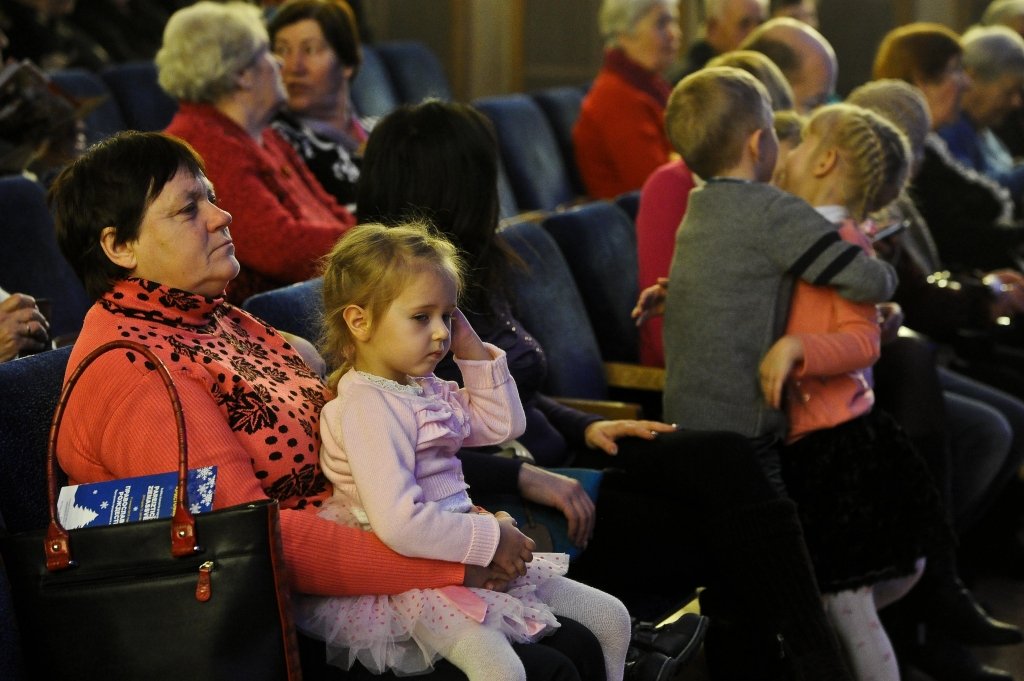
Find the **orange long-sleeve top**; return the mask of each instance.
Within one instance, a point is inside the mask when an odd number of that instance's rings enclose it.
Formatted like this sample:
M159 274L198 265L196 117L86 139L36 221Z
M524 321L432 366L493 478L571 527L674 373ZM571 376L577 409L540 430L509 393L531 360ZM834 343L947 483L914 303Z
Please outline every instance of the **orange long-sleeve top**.
M412 589L462 584L465 568L461 564L403 557L388 548L373 534L318 517L319 507L332 491L319 466L319 411L331 394L279 333L220 298L209 298L135 279L121 281L91 308L71 354L68 375L87 353L109 340L134 339L150 347L171 371L185 415L190 467L217 466L214 508L224 508L267 497L279 500L283 551L292 586L298 592L321 595L395 594ZM58 460L73 485L177 470L176 431L170 401L158 374L119 350L103 355L85 371L70 398L59 435Z
M870 367L877 361L880 351L880 332L875 305L850 302L840 296L831 288L798 282L792 298L786 333L800 338L804 347L804 360L792 375L788 386L786 409L789 425L787 441L792 442L813 431L835 426L868 412L874 404ZM844 240L857 244L870 251L870 244L852 220L844 220L839 231Z

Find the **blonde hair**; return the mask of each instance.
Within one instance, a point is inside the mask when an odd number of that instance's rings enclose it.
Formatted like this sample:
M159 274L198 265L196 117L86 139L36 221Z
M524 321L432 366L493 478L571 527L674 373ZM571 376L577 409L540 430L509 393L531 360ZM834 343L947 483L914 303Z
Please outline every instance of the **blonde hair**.
M798 112L792 109L775 111L773 115L773 125L778 139L780 143L789 143L794 146L800 143L802 139L803 129L807 122L807 118Z
M895 125L881 115L856 105L841 103L823 106L811 116L804 131L804 138L814 134L819 140L819 147L835 146L846 167L846 176L848 180L846 203L854 219L861 220L892 202L902 190L908 176L911 153L906 137Z
M706 180L739 162L745 142L754 131L770 128L772 121L771 104L767 90L756 78L745 71L734 67L706 67L682 79L672 91L666 109L666 129L669 139L692 171Z
M732 66L748 72L764 85L769 95L773 111L789 110L794 108L794 94L788 81L777 65L768 57L762 53L751 50L733 50L712 58L707 64L708 67L727 66Z
M343 315L348 306L357 305L365 309L372 323L381 318L413 277L424 271L433 271L451 280L458 294L462 292L464 265L454 246L440 235L426 222L409 222L390 228L380 224L360 225L346 233L322 260L323 292L323 310L322 337L319 343L322 355L336 368L328 377L328 385L334 390L342 374L351 368L354 359L355 343Z

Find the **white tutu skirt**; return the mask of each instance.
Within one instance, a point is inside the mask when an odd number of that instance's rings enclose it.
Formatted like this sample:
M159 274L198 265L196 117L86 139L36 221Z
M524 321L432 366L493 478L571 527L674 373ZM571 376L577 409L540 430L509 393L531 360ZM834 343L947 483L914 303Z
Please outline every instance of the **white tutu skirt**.
M458 639L466 629L482 626L498 630L511 642L521 643L536 641L560 626L550 608L537 597L537 586L550 579L559 579L568 572L569 556L561 553L535 553L525 575L511 582L506 593L460 586L408 591L390 596L373 595L346 597L326 597L295 595L296 625L303 633L326 642L328 663L348 670L357 661L373 673L392 671L397 675L409 675L427 672L441 656L432 641Z

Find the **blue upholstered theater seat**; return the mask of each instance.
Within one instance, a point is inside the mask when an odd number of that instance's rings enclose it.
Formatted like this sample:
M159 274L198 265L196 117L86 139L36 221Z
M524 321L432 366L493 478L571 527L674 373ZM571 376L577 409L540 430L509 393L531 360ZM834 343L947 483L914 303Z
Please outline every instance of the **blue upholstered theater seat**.
M126 128L144 131L159 131L164 129L170 122L177 110L177 102L160 87L157 78L158 74L155 63L151 61L138 61L111 65L106 68L99 74L109 88L121 111Z
M602 400L606 398L608 391L598 346L578 290L568 266L552 236L535 222L525 221L512 224L500 231L499 235L527 265L526 271L513 268L512 283L517 317L542 346L548 358L548 374L545 392L551 395Z
M542 109L550 124L569 174L575 194L582 196L587 193L576 164L572 135L572 130L579 115L586 89L576 86L560 86L542 89L531 93L532 97Z
M396 91L389 72L376 49L370 45L362 45L362 62L358 71L351 83L351 96L356 110L361 117L382 117L400 105L401 101Z
M277 329L297 335L315 343L319 337L320 323L322 312L322 278L317 278L256 294L245 300L242 305L243 309Z
M88 99L101 96L104 100L85 117L86 137L89 145L126 128L126 124L123 115L116 99L106 83L98 74L81 68L70 68L55 71L50 74L51 80L65 92L79 99Z
M0 240L4 245L0 252L0 286L11 293L20 292L39 298L48 298L52 303L51 336L76 334L81 327L84 316L91 304L83 286L59 250L52 217L47 206L43 186L22 176L0 177Z
M451 100L452 94L448 79L443 66L435 53L424 43L417 41L386 41L374 45L389 73L394 89L402 103L418 103L428 98Z
M543 220L543 226L553 237L566 261L581 295L604 361L637 362L639 355L639 341L637 329L630 315L638 296L638 271L635 232L632 220L614 202L594 201L562 212L554 213Z
M497 135L502 163L517 202L519 211L548 211L575 200L577 195L557 141L547 118L536 101L526 94L517 93L476 99L472 103L491 120Z

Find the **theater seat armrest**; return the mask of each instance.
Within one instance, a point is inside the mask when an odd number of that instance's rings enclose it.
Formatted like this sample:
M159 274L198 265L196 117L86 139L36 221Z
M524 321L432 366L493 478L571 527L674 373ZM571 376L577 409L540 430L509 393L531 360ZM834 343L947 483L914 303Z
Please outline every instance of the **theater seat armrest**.
M556 397L555 400L564 405L611 420L630 419L637 419L642 418L642 410L641 405L635 403L618 401L563 397Z
M616 362L603 362L608 385L612 387L639 390L647 390L660 392L664 390L665 380L665 372L664 368L646 366L637 364Z

